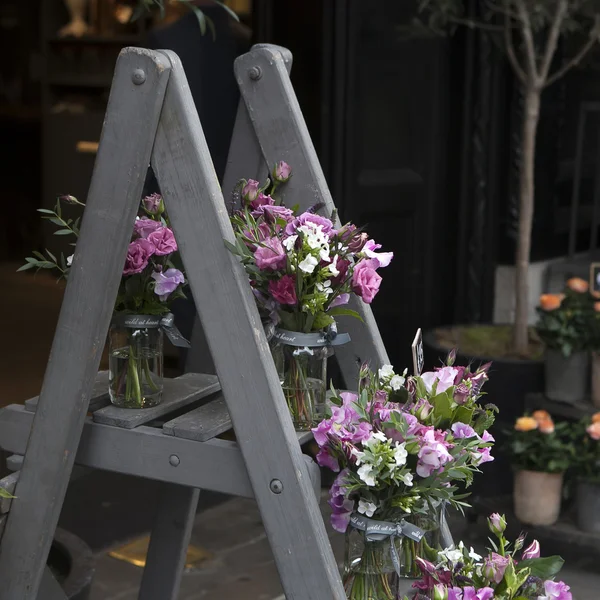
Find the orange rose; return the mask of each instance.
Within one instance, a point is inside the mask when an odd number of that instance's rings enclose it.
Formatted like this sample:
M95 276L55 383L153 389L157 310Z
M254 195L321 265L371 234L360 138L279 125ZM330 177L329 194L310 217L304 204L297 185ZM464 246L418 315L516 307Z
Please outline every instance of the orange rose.
M525 432L537 429L538 427L538 422L534 418L530 417L521 417L517 419L514 428L518 431Z
M532 417L538 422L550 419L551 421L551 415L545 410L537 410L533 412Z
M560 307L562 301L564 297L564 294L544 294L540 296L540 305L543 310L547 311L551 311L555 310Z
M595 423L600 422L600 412L596 412L596 413L592 415L591 420L592 418L592 423Z
M588 291L589 286L588 282L580 278L575 277L568 280L566 284L568 288L575 292L580 293L584 293Z
M590 437L595 440L600 440L600 421L596 421L586 429L587 432Z
M546 419L543 419L538 422L539 431L544 434L550 434L554 432L555 428L553 420L550 418Z

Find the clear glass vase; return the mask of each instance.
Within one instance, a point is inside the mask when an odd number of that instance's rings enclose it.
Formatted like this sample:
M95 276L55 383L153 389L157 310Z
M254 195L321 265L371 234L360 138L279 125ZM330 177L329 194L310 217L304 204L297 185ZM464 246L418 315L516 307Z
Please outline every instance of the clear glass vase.
M163 389L163 332L160 327L136 328L119 325L112 323L109 333L109 393L112 404L125 408L147 408L161 404Z
M407 585L404 580L408 578L416 579L421 577L421 572L417 567L415 559L419 557L430 560L433 558L433 553L441 549L440 522L443 509L441 503L432 514L422 515L413 515L399 514L385 519L389 522L400 523L403 519L426 532L419 543L407 537L389 537L376 541L369 541L364 531L354 528L350 523L346 535L343 581L348 600L402 600L407 593ZM395 564L393 557L394 553L399 561Z
M311 346L303 346L289 345L274 336L270 341L271 351L280 380L285 398L296 430L301 431L309 430L314 427L324 418L327 383L327 359L333 355L333 349L329 345Z

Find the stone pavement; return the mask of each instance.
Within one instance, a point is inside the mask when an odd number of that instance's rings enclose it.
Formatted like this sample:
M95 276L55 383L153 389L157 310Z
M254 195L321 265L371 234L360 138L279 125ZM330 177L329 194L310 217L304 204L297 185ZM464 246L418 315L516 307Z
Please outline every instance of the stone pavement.
M198 515L193 532L192 543L210 552L213 556L197 569L189 571L184 574L179 600L284 600L275 565L256 504L253 500L235 498L213 507ZM142 569L110 557L105 552L97 556L97 572L90 600L136 600ZM571 586L575 600L597 600L600 596L600 572L590 564L571 564L562 573L562 578ZM480 533L474 533L475 527L468 530L466 520L459 516L451 519L451 526L455 539L463 539L480 548ZM321 505L336 558L341 567L343 559L344 536L333 531L328 522L328 507L324 496Z

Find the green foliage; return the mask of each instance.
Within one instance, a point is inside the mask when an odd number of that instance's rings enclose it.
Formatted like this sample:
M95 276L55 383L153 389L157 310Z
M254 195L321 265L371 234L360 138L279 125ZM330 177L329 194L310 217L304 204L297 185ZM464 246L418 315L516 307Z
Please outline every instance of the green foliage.
M0 498L3 498L12 499L16 497L11 494L5 489L1 487L0 488Z
M593 321L598 322L593 311L593 298L586 292L578 292L566 287L564 296L559 307L552 310L546 310L542 307L538 307L538 321L536 325L537 334L548 348L559 350L565 357L569 357L572 353L589 349L593 342L593 334L594 330L591 325Z
M572 464L573 474L578 478L591 483L600 484L600 441L593 439L589 433L596 429L600 429L600 427L592 425L592 418L586 416L572 427L572 442L574 449Z

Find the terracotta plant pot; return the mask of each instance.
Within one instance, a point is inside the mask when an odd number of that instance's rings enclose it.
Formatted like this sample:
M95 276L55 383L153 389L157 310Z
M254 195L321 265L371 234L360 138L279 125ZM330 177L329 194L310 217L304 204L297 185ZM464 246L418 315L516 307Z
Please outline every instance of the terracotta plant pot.
M600 409L600 353L594 352L592 355L592 365L591 372L592 370L591 395L593 404Z
M583 400L587 393L589 377L589 354L585 351L572 353L569 357L564 357L560 350L547 349L545 356L545 394L549 399L560 402L573 403Z
M514 509L517 519L522 523L532 525L552 525L559 519L563 479L563 473L555 474L522 470L515 473L514 492Z

